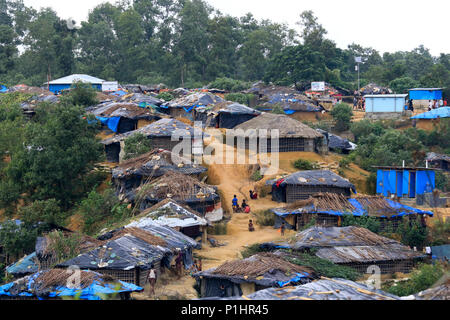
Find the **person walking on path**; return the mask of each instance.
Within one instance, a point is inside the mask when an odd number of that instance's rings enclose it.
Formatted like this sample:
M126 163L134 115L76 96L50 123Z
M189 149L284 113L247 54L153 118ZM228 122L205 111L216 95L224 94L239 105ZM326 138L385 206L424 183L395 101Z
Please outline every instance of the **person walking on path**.
M234 212L237 212L238 206L238 200L236 195L234 195L234 197L232 201L232 205Z
M152 294L154 297L155 293L155 289L156 283L157 278L156 271L153 264L152 264L149 271L148 277L147 279L150 285L149 298Z
M286 235L285 234L285 231L286 227L284 221L281 225L280 230L282 236Z
M181 249L177 248L178 254L175 261L176 263L176 271L177 269L178 278L181 278L183 272L182 267L183 269L183 258L182 254Z

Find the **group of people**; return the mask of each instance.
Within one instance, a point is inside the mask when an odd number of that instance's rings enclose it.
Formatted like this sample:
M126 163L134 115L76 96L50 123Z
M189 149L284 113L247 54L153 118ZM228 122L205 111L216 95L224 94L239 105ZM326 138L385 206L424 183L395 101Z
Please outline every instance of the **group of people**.
M442 100L429 100L428 111L430 111L434 109L437 109L441 107L445 107L447 106L447 102L448 101L440 99Z
M234 195L234 197L232 201L233 212L236 213L250 213L251 211L250 207L247 203L245 199L243 199L242 204L243 205L239 206L239 201L236 195ZM256 191L251 190L249 191L250 195L250 199L254 200L258 199L258 195Z
M365 109L365 99L362 97L357 97L355 96L353 100L353 110L360 110L364 111Z

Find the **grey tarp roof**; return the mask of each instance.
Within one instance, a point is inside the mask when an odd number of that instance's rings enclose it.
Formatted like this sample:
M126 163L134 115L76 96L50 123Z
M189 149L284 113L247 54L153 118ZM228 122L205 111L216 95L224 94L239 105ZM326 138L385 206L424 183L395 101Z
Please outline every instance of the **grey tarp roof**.
M355 186L347 180L341 177L335 173L331 171L327 170L310 170L308 171L300 171L285 177L281 185L306 185L310 186L314 185L323 186L333 186L343 188L350 188L355 191ZM269 185L276 183L280 179L276 179L267 181L266 184Z
M142 103L146 103L150 105L160 106L163 102L163 101L151 95L144 94L140 93L131 93L121 96L117 97L113 97L112 95L112 99L119 102L126 102L139 104Z
M195 92L171 101L164 104L164 106L171 108L176 108L196 106L207 106L216 104L225 101L222 98L211 93L207 92Z
M222 113L239 114L261 114L261 112L238 103L233 103L223 108L218 112Z
M440 154L432 152L428 153L427 152L426 160L431 161L445 161L450 162L450 156L445 154Z
M115 136L111 138L103 140L101 143L107 145L127 139L135 134L140 133L148 137L171 137L175 132L181 136L189 136L194 137L194 128L178 120L174 119L167 119L165 118L146 126L139 129Z
M188 175L193 175L200 174L207 171L207 168L193 163L189 160L181 157L169 151L161 149L155 149L155 150L135 158L123 162L117 167L112 170L112 178L118 179L134 175L158 177L163 175L169 171L176 171Z
M179 227L183 228L195 226L205 226L208 224L207 220L201 217L193 210L187 207L181 205L171 199L167 199L162 202L142 212L139 216L135 218L135 221L129 224L128 227L144 227L149 223L153 225L154 223L173 228Z
M258 291L245 297L233 298L225 298L219 300L400 300L400 297L373 288L363 284L339 278L333 279L324 279L312 282L304 285L293 287L289 287L281 289L271 288ZM215 299L207 298L205 300L213 300Z
M332 149L353 150L355 149L354 145L351 144L349 140L343 138L328 132L324 130L319 129L315 129L322 134L328 134L328 147Z
M450 283L447 279L447 283L418 293L418 294L414 295L415 300L450 300Z
M111 102L108 102L97 105L91 112L96 116L103 117L122 117L132 119L142 119L153 118L156 116L160 118L167 117L165 115L152 109L142 108L138 106L138 104L133 103ZM110 112L108 111L115 109L114 111Z
M109 242L104 245L58 265L60 267L68 267L75 265L81 268L96 269L130 270L136 268L148 269L152 263L159 261L167 254L171 253L170 249L152 245L136 237L127 234L115 240Z
M332 261L335 263L340 263L384 261L414 259L424 257L423 253L414 251L395 240L385 237L380 236L364 228L352 226L348 227L312 227L297 234L294 239L288 242L270 243L261 245L268 248L289 248L295 250L301 250L311 248L315 248L319 250L315 253L318 257Z

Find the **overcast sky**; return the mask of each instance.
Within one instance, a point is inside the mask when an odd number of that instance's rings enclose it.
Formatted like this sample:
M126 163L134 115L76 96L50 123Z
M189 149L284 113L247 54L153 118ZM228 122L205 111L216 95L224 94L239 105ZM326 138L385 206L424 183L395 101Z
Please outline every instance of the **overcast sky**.
M344 48L354 42L367 47L373 47L381 52L408 51L422 44L429 49L434 56L443 53L450 53L450 43L448 34L450 30L450 24L447 19L450 6L450 0L343 0L339 1L335 0L207 0L208 3L225 14L239 17L250 11L258 19L271 19L272 21L288 23L292 28L299 29L295 24L299 19L300 13L305 10L313 10L319 21L328 31L328 37L336 42L339 47ZM38 9L42 7L52 7L62 18L74 18L79 26L79 21L86 20L89 10L107 0L23 0L26 4ZM108 1L114 4L115 0Z

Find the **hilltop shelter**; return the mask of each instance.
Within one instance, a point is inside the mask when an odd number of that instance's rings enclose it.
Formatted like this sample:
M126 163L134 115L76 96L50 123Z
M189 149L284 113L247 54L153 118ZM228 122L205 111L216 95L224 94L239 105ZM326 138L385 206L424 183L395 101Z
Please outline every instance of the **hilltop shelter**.
M364 96L366 103L365 110L367 118L372 119L388 119L399 118L406 113L405 107L407 103L406 99L408 95L406 94L390 94L378 95L366 95Z
M352 183L333 172L328 170L312 170L308 171L300 171L280 179L270 180L266 182L266 185L272 185L272 200L278 202L293 203L302 200L307 200L314 194L327 192L330 193L341 194L345 196L350 196L352 192L356 193L356 188Z
M157 179L169 171L175 171L187 175L198 177L203 173L207 171L205 167L195 164L189 159L183 158L167 150L161 149L155 149L147 153L123 162L117 167L112 170L112 182L116 189L119 195L125 195L140 186L148 180Z
M121 154L123 154L124 145L126 139L138 133L142 134L148 138L151 142L151 148L159 148L169 150L173 150L173 148L188 138L191 140L191 146L194 150L194 144L198 143L202 144L203 140L203 136L200 137L199 141L194 140L194 128L186 124L175 119L167 119L165 118L139 129L115 136L111 138L103 140L101 143L105 146L106 157L108 162L118 162L122 159ZM179 140L177 141L172 141L172 136L177 136Z
M429 162L432 167L446 171L450 171L450 156L445 154L440 154L432 152L428 153L425 160Z
M284 259L281 255L277 255L272 253L261 253L242 260L228 261L218 267L194 274L200 289L202 299L203 298L223 296L221 297L232 297L252 294L254 292L268 288L279 288L311 282L316 277L314 271L310 268L294 264ZM220 289L222 285L225 289Z
M327 193L315 194L303 203L299 203L290 207L273 209L271 210L276 216L275 228L279 228L283 222L289 229L300 230L307 225L314 219L316 226L329 227L340 227L342 223L342 217L349 215L356 217L362 217L366 216L375 217L380 223L380 227L383 231L384 227L391 226L397 228L400 222L406 217L413 219L421 218L422 224L426 225L423 217L428 216L433 217L433 213L428 211L424 211L410 207L380 196L359 196L355 198L349 198L343 195Z
M80 271L80 282L79 287L69 287L67 283L71 283L71 273L64 269L52 269L37 272L33 274L7 284L0 286L0 300L53 300L76 299L76 297L81 300L101 300L105 299L112 300L129 300L131 292L142 292L144 289L135 285L117 280L111 277L90 271Z
M120 134L136 130L146 125L148 125L161 119L166 117L168 117L152 108L141 107L137 104L129 103L122 103L108 102L108 103L100 105L93 110L92 113L96 118L98 120L112 131Z
M413 100L413 104L414 108L422 109L426 109L428 107L430 99L431 100L439 100L443 99L443 89L441 88L415 88L409 90L409 100Z
M251 142L257 142L258 152L262 153L281 152L314 152L325 153L328 148L324 140L325 138L322 134L299 121L290 118L285 115L264 113L256 117L235 127L236 132L235 134L234 145L240 148L250 149ZM279 134L278 145L278 150L272 150L272 145L274 142L271 138L273 133ZM262 134L265 133L265 140ZM244 143L239 143L242 139Z
M26 276L33 273L37 272L39 268L36 256L36 252L33 252L33 253L24 257L15 263L7 267L6 270L7 274L11 275L16 279Z
M193 115L194 121L201 121L204 127L210 127L232 129L239 125L260 115L261 112L241 104L227 101L228 102L219 103L213 106L205 107L198 107L193 110Z
M49 90L55 94L59 94L62 90L69 89L74 83L79 82L90 83L95 90L102 91L102 85L105 80L104 80L84 74L75 74L44 83L49 86Z
M357 282L339 278L328 279L327 277L319 280L299 286L283 288L270 288L258 291L247 296L233 298L233 300L239 300L246 301L253 300L257 301L266 300L303 301L308 300L378 300L401 300L400 297L391 294Z
M433 109L430 111L422 113L410 118L413 120L413 126L415 122L415 127L420 129L427 130L431 131L439 125L440 121L444 118L449 119L450 117L450 107L439 107L441 108Z
M317 257L328 260L336 264L347 266L352 268L362 273L372 274L371 267L375 265L379 267L382 274L392 274L397 272L408 273L412 270L418 260L425 258L425 254L421 252L415 251L395 240L375 234L367 229L359 227L352 226L343 228L333 227L312 227L296 234L295 239L287 241L280 241L262 244L261 247L267 250L288 249L301 252L314 250Z
M194 239L203 234L202 242L207 242L207 231L208 221L202 217L201 217L199 213L186 206L182 205L171 199L167 199L142 212L137 217L133 218L134 221L129 224L128 227L145 227L149 222L152 226L155 223L159 225L172 228L184 234L185 235Z
M436 188L435 177L435 169L430 168L408 167L373 167L377 169L377 193L389 198L394 195L400 198L414 198L425 193L430 193Z
M181 204L185 204L202 215L206 219L210 222L216 222L223 219L223 211L220 198L217 187L203 183L192 177L173 171L168 171L165 175L142 186L130 195L130 201L140 203L140 210L144 210L151 207L160 202L168 198L172 199Z
M208 107L213 106L218 103L224 102L224 99L218 96L208 92L194 92L187 95L163 104L161 106L161 111L169 115L174 118L181 117L189 119L192 119L192 114L194 109L202 107Z
M77 266L81 269L93 270L104 275L109 275L119 280L124 281L138 285L144 285L148 275L152 263L159 275L162 268L169 268L178 248L182 251L185 267L188 268L193 264L192 253L192 248L200 248L199 244L192 239L170 228L161 226L156 224L152 225L149 224L142 228L134 227L129 227L117 229L106 233L97 239L103 242L97 247L74 258L57 265L57 267L66 268L73 266Z

